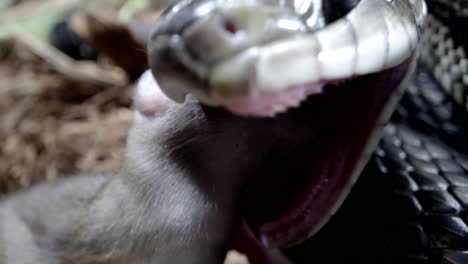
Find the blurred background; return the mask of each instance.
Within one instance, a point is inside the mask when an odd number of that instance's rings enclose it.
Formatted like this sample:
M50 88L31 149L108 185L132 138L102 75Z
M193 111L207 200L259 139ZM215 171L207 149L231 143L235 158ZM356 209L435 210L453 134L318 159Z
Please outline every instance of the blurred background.
M0 0L0 195L29 186L38 182L85 171L90 172L116 170L122 159L126 135L132 119L131 99L134 82L147 67L145 43L150 25L157 17L165 1L131 0Z

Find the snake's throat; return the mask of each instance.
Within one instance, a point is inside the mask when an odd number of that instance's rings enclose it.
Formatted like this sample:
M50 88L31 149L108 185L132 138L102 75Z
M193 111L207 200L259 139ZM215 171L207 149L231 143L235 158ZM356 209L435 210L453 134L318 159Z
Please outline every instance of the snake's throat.
M336 211L352 187L371 154L380 136L382 128L393 111L403 91L403 81L413 69L415 55L400 65L379 73L359 77L341 84L326 86L322 93L311 96L297 109L290 111L300 111L302 118L320 131L308 143L297 147L295 152L279 158L266 159L267 164L246 185L241 201L242 217L256 239L248 239L233 246L249 254L249 247L280 248L294 245L308 238L320 229ZM250 262L254 264L265 263L265 260ZM262 258L258 256L249 256L253 260Z

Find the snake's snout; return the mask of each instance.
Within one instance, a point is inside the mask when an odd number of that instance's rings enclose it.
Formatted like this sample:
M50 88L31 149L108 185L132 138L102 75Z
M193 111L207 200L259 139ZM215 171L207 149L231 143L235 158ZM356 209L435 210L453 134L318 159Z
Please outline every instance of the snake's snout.
M148 44L149 60L153 73L157 76L157 80L165 94L172 99L178 102L183 102L187 92L186 88L189 84L192 89L204 89L203 80L207 73L207 68L193 53L189 53L188 48L189 46L183 36L184 32L198 21L200 20L202 16L210 14L215 7L213 1L202 0L196 1L184 0L182 1L176 1L162 13L155 26Z
M195 94L200 100L212 105L216 104L214 98L231 98L248 95L247 89L239 89L239 87L224 87L227 89L211 89L210 80L213 69L226 60L248 49L266 44L276 40L290 37L299 32L304 32L308 30L307 26L291 7L274 3L270 0L255 1L245 0L232 1L228 0L198 0L194 1L180 1L166 10L161 17L156 26L149 44L150 63L163 91L172 99L181 102L188 92Z

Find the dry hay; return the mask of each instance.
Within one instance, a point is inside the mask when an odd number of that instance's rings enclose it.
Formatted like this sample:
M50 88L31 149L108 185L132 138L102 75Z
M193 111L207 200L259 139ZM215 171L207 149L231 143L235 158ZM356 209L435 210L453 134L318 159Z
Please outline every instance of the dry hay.
M29 52L14 45L8 56L0 60L0 193L9 192L36 182L54 179L61 175L86 171L95 172L114 170L118 168L122 159L125 140L132 117L131 106L132 85L99 87L66 78Z

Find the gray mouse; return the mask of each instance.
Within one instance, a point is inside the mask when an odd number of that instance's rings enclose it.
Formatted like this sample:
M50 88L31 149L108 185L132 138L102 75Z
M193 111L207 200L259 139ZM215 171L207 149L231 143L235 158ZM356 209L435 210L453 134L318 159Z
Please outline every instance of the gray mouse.
M236 222L236 200L246 175L253 173L278 137L264 137L280 124L271 120L252 120L236 116L220 109L206 108L190 97L182 104L172 103L158 88L150 72L146 72L137 86L135 94L135 116L133 126L128 137L125 160L120 170L114 173L94 175L86 174L66 177L51 183L44 183L6 198L0 204L0 264L58 263L187 263L199 264L222 263Z

